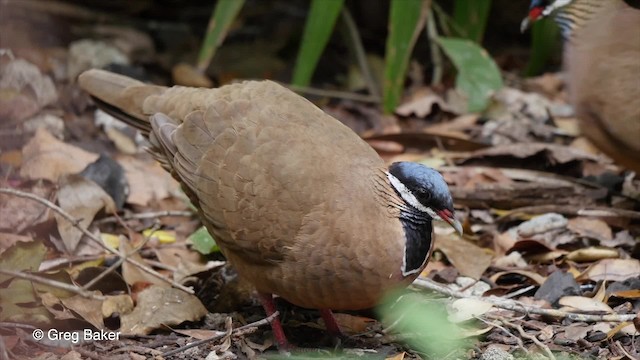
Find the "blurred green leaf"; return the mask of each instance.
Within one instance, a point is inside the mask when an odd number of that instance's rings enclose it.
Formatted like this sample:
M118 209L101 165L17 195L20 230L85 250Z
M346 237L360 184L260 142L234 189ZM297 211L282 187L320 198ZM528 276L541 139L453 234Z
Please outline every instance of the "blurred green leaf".
M437 41L447 55L452 61L458 70L458 74L456 80L456 87L461 93L467 97L468 103L468 110L471 112L479 112L485 109L492 94L503 87L503 83L499 69L493 60L485 50L476 44L469 40L456 38L450 38L438 37Z
M204 72L208 67L214 55L216 50L222 43L230 27L243 5L245 0L218 0L213 13L210 19L206 35L199 54L197 67L199 71Z
M464 33L460 35L477 43L481 43L488 19L492 1L490 0L456 0L454 6L453 18L459 29Z
M377 309L387 326L393 324L394 332L404 339L413 350L426 354L431 358L442 358L448 355L453 359L457 356L450 356L453 351L464 351L463 347L466 343L462 340L462 330L447 319L448 313L443 303L434 300L430 300L422 294L405 291L399 291L389 295Z
M526 73L527 76L539 75L543 70L550 57L556 52L559 45L559 29L554 20L547 17L533 23L531 31L532 43L531 57L527 66Z
M389 113L393 112L399 103L401 97L408 65L413 48L420 32L423 29L431 1L429 0L392 0L391 4L389 24L389 32L386 45L383 104L385 113Z
M219 252L220 250L215 241L206 228L203 226L191 234L188 239L192 242L194 249L204 255L207 255L215 252Z
M311 81L312 76L322 53L325 48L332 33L337 19L343 6L344 0L313 0L307 18L300 48L296 60L292 81L292 85L303 86L307 86Z

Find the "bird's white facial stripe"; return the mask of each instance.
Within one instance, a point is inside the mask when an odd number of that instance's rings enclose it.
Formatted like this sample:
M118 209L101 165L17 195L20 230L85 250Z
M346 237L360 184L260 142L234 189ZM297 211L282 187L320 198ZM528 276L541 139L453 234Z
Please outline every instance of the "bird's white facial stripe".
M569 3L574 0L556 0L554 3L548 6L543 10L542 14L543 16L547 16L549 15L557 9L558 9L569 4Z
M387 172L387 176L389 180L392 185L405 201L412 206L420 211L428 214L432 219L437 220L442 220L438 214L432 209L421 204L413 194L400 180L390 173Z

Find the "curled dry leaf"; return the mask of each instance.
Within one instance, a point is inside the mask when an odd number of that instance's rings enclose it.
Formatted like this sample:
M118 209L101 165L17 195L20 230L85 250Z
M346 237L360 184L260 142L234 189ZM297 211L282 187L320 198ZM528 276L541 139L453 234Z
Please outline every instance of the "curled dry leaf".
M601 301L594 299L586 297L580 296L566 296L559 299L559 304L568 307L572 308L576 310L587 312L606 313L613 313L613 309L609 306Z
M603 259L589 267L580 277L580 279L588 279L596 281L602 280L615 281L623 281L629 278L640 277L640 261L633 259Z
M566 255L566 259L577 262L590 262L610 258L617 258L620 256L618 250L610 248L598 247L589 247L587 248L579 249L571 252Z
M67 251L70 253L74 252L83 235L78 227L84 229L88 228L96 214L102 209L109 213L116 213L116 207L111 197L98 185L94 182L79 175L72 174L61 177L59 183L60 189L58 195L58 201L61 208L70 214L74 218L79 220L77 225L71 223L60 215L56 213L57 227Z
M137 306L132 312L121 317L121 327L120 331L124 334L140 335L147 334L156 329L166 326L170 326L177 325L186 321L195 321L200 319L208 312L197 297L180 290L172 288L165 288L154 285L143 290L138 296Z
M567 228L581 236L587 237L602 241L611 241L613 237L612 230L606 222L602 220L583 217L576 217L568 221Z

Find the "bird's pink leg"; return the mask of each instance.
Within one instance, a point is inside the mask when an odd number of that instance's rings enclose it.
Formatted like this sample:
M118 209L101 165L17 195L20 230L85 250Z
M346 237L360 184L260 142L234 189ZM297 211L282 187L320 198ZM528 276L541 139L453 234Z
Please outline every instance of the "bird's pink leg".
M272 331L276 341L280 350L286 350L290 348L289 344L285 335L278 315L271 322ZM266 293L258 292L258 296L261 303L266 313L267 317L273 315L276 311L276 309L272 294Z
M326 329L329 334L335 337L339 337L344 336L331 310L329 309L320 309L320 312L325 324Z

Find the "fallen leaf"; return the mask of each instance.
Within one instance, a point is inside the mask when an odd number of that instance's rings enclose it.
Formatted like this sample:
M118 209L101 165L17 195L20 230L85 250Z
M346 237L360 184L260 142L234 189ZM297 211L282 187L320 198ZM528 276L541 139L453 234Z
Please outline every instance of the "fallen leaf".
M579 249L571 252L566 255L566 259L571 261L580 262L591 262L603 259L612 258L619 258L620 256L618 250L612 248L596 247L586 247L588 248Z
M613 237L611 228L609 226L606 222L600 219L596 219L583 217L576 217L568 221L567 228L581 236L587 237L602 241L611 241Z
M33 241L33 238L29 236L24 236L16 234L8 233L0 233L0 255L9 248L16 244L18 242L29 242Z
M57 213L54 214L57 221L57 227L67 251L74 254L74 252L83 235L82 231L79 228L87 230L89 226L98 212L103 208L108 213L116 213L116 207L111 197L98 185L94 182L86 179L80 175L70 174L61 177L59 183L60 189L58 195L58 201L61 208L71 215L74 219L78 219L77 224L73 224Z
M133 335L145 335L156 329L166 326L170 326L177 325L186 321L194 321L198 320L208 313L198 298L181 290L170 288L165 288L154 285L142 291L138 296L137 305L132 312L121 317L121 333Z
M588 279L596 281L602 280L615 281L623 281L629 278L640 276L640 261L633 259L603 259L589 267L580 277L580 279Z
M601 301L586 297L580 296L566 296L559 299L559 304L568 307L578 310L587 312L608 313L613 313L613 309L609 306Z
M78 314L83 319L91 324L97 329L106 329L103 321L102 306L103 301L84 297L76 294L75 296L61 300L62 304L67 308ZM96 291L95 294L99 294L101 293Z
M76 147L60 141L54 137L44 129L38 129L34 137L27 143L23 149L23 165L20 171L20 176L31 179L46 179L56 183L62 175L72 174L80 172L88 165L98 159L99 156Z
M20 233L29 228L44 222L49 218L50 211L48 207L33 200L8 194L0 194L0 229L8 230L12 233ZM50 183L46 182L38 182L31 187L19 190L33 194L46 199L50 199L53 189Z
M360 334L366 332L372 324L373 324L377 321L373 319L366 317L358 316L342 313L334 313L334 317L336 320L341 330L343 330L348 334ZM322 322L323 326L325 324Z
M446 255L447 259L454 265L461 275L467 276L477 280L481 277L486 269L490 266L493 256L489 250L480 247L453 234L437 237L435 246Z
M121 316L129 313L134 309L134 305L133 300L130 295L116 295L112 296L107 296L105 300L102 303L101 310L103 318L107 318L115 314Z
M454 323L460 323L469 320L486 313L493 308L493 304L478 299L468 298L461 298L463 299L458 299L453 302L450 307L448 319Z
M131 156L120 156L116 159L125 170L125 174L129 187L129 194L127 198L128 203L137 205L146 206L153 200L160 200L168 197L178 192L179 185L156 161L144 161Z
M224 334L227 332L222 331L202 329L172 329L174 332L194 338L200 340L205 340L211 338L215 336L219 336Z

